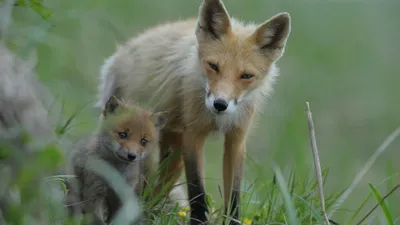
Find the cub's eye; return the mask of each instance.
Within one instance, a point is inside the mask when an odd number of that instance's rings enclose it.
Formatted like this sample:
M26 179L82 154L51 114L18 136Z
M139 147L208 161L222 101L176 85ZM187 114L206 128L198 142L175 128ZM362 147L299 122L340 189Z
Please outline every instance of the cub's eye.
M212 63L208 63L210 67L211 68L215 71L218 72L219 68L218 70L218 66Z
M122 139L127 139L128 135L126 132L118 132L119 137Z
M244 74L239 78L244 79L250 79L255 76L251 74Z
M141 138L141 144L142 146L146 146L146 145L148 141L147 140L143 138L142 140Z

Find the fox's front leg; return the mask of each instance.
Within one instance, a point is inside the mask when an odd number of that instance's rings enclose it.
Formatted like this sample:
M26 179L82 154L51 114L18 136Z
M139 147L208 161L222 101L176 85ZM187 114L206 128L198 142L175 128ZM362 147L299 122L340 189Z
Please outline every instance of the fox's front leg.
M205 200L204 174L203 165L203 148L206 135L195 135L191 132L185 132L184 137L184 158L185 170L187 179L188 191L189 198L191 211L190 224L193 225L207 224L206 212L208 212L207 206Z
M225 135L223 162L224 191L225 214L229 216L229 215L234 219L239 221L240 199L240 190L241 182L243 175L245 156L246 149L245 144L245 140L247 132L247 128L234 128ZM240 224L240 223L231 220L230 224L233 225Z

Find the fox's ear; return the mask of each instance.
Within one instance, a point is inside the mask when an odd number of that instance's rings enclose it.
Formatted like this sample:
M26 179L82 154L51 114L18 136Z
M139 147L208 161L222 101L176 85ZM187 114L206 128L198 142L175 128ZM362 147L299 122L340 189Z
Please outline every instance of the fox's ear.
M274 60L279 59L283 54L287 39L288 39L291 28L291 21L289 13L284 12L278 14L274 16L258 27L252 37L255 39L256 43L261 49L263 51L270 57Z
M112 96L111 96L107 102L104 109L103 114L105 116L107 116L111 114L115 114L118 109L124 106L124 103L117 98L118 97Z
M231 29L230 18L229 20L229 15L224 5L221 0L204 0L199 9L198 17L198 21L196 29L196 35L199 40L205 39L209 38L218 39L225 34Z
M154 112L150 117L150 119L155 125L158 129L162 129L165 125L168 119L168 112L164 111L160 111L158 112Z

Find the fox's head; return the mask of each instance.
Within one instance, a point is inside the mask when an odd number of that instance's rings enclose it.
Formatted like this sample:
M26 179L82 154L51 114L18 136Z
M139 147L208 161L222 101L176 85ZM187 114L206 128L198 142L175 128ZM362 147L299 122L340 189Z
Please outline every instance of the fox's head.
M158 148L159 135L160 129L162 129L166 122L168 116L167 112L155 112L153 113L133 105L127 105L115 97L113 95L108 101L103 112L104 117L103 130L105 132L111 137L110 147L116 156L120 159L127 162L131 162L144 159L152 151Z
M290 31L290 15L287 13L279 13L260 25L243 25L230 17L221 0L204 0L200 7L196 31L196 35L198 43L198 52L206 82L206 92L205 103L208 109L218 114L235 112L238 105L251 97L254 91L263 86L269 86L272 79L268 76L273 76L274 64L283 54L284 50Z

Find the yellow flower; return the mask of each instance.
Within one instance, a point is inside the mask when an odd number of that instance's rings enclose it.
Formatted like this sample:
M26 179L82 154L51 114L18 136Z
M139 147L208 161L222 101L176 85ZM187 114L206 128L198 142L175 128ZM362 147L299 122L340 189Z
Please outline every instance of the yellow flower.
M247 225L251 225L252 224L252 220L248 218L244 218L243 221L243 223Z
M180 217L185 218L186 216L186 212L182 211L179 211L178 214Z
M185 206L180 209L184 211L189 211L190 209L190 207L189 206Z

